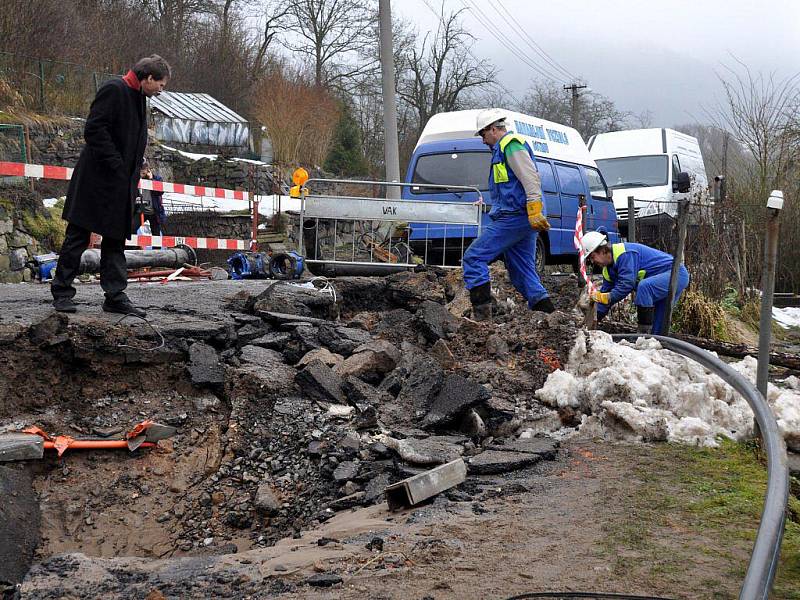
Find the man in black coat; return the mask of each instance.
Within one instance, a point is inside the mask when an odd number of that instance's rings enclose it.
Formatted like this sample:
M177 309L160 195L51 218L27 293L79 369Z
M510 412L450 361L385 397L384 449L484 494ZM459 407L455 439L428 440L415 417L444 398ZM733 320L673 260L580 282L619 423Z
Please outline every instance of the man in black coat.
M105 297L103 307L104 311L145 317L145 312L132 304L124 291L127 286L127 267L124 251L125 240L130 236L134 204L147 138L146 98L159 94L165 87L171 74L169 64L157 54L139 61L123 78L111 80L100 87L91 106L84 133L86 143L71 178L62 216L68 223L55 274L51 286L54 308L61 312L76 312L76 306L73 300L76 291L72 283L78 272L82 254L88 247L92 231L102 235L100 275Z

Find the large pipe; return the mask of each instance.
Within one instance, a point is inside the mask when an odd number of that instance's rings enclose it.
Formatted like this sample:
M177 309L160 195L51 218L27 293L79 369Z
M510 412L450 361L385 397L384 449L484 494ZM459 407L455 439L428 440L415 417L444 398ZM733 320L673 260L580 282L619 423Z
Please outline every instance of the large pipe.
M173 248L154 250L126 250L125 255L128 269L136 270L148 267L179 268L185 265L197 265L197 258L193 249L187 246L181 245ZM100 271L101 250L97 249L87 249L81 257L79 273L96 273Z
M767 600L776 572L785 523L785 510L788 502L789 488L788 465L785 441L779 432L775 418L766 400L749 380L711 353L681 340L659 335L651 335L665 348L694 360L720 377L742 395L753 411L763 439L763 446L766 452L768 477L766 497L759 527L747 572L740 591L739 600ZM634 334L614 334L612 339L633 341L641 335Z

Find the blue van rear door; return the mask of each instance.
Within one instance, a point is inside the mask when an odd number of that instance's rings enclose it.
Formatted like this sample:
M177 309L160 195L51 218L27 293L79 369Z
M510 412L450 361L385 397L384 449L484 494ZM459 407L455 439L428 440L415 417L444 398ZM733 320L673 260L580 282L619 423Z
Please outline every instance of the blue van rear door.
M557 231L561 226L561 201L558 190L558 186L555 177L552 166L550 161L537 158L536 165L540 176L543 199L547 208L547 217L551 227L551 232ZM558 235L550 233L550 254L556 254L555 246Z
M618 226L617 221L617 216L614 207L612 198L599 171L591 167L584 167L586 173L590 194L588 204L586 231L596 230L603 226L609 233L617 231Z
M555 168L561 193L561 225L558 232L557 243L554 253L563 254L572 254L576 252L573 243L573 239L580 194L588 197L588 190L583 176L578 166L559 163L554 163Z

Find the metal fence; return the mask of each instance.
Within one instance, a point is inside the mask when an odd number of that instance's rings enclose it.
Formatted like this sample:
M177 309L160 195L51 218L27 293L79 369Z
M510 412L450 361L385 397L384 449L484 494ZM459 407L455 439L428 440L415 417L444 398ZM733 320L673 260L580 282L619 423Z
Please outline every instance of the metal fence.
M482 206L476 203L460 202L408 201L381 198L307 194L302 197L298 238L300 250L312 270L316 264L321 272L354 270L352 271L377 271L409 269L422 264L433 264L427 250L420 256L415 255L409 242L412 227L423 228L426 232L430 226L452 230L455 234L443 239L442 243L448 240L460 247L462 255L475 231L480 231ZM316 179L307 181L306 185L314 183L375 186L377 182L344 180ZM450 190L479 191L471 187L431 186ZM404 187L413 184L378 182L381 186ZM438 266L446 266L444 252L442 259Z
M18 93L25 108L43 113L56 113L74 116L84 116L99 86L107 80L116 76L108 73L103 69L75 63L40 59L7 52L0 52L0 76L13 86L15 92Z

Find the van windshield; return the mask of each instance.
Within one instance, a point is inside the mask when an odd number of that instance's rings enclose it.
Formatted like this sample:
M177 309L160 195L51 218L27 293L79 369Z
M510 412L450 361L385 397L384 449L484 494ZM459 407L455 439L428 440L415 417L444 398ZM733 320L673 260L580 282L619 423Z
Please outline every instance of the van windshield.
M601 172L605 181L609 188L614 189L639 187L662 186L667 184L668 170L668 160L666 155L655 155L605 159L596 160L597 165Z
M448 190L424 187L424 184L431 184L453 186L466 186L475 187L483 191L487 190L489 173L491 162L491 153L486 151L474 151L470 152L452 152L437 154L423 155L418 158L413 174L412 183L423 184L418 187L412 187L411 191L416 194L447 193Z

